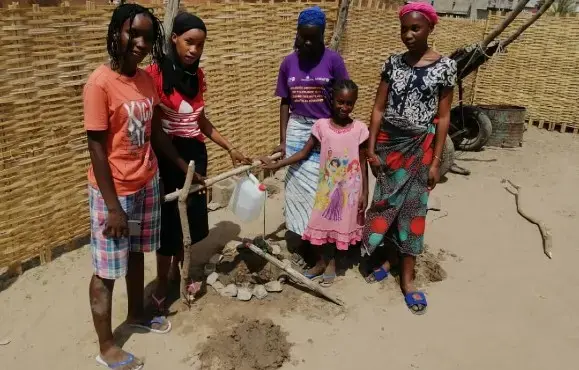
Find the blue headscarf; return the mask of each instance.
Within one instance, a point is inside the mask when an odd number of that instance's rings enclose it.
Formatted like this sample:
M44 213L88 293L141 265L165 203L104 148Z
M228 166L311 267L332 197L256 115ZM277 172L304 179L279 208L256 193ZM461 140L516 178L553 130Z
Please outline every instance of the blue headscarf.
M322 35L325 30L326 22L326 18L325 14L322 9L318 6L314 6L304 10L299 14L298 21L298 26L318 26L322 31Z

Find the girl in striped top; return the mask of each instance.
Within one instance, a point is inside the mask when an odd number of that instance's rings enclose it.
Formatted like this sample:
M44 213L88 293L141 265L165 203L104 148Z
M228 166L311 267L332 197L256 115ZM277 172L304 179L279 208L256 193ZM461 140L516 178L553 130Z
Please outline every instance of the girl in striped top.
M194 160L196 173L206 176L207 164L207 151L204 143L206 136L229 153L234 165L242 163L249 164L251 160L234 148L230 142L219 133L206 116L204 111L205 105L203 94L206 90L205 76L199 64L205 41L207 32L204 22L196 16L188 13L181 13L175 18L171 38L170 49L167 57L162 65L153 64L147 68L155 83L160 99L160 115L164 129L170 136L181 157L187 161ZM164 312L169 280L179 281L179 264L183 258L182 232L176 201L162 205L161 247L157 252L157 263L158 283L153 299L159 311ZM192 244L204 239L209 233L207 204L205 194L198 193L189 195L187 209ZM159 156L159 166L165 193L170 193L183 186L185 178L184 173L162 156ZM199 290L202 279L202 270L189 286L189 293L194 294Z

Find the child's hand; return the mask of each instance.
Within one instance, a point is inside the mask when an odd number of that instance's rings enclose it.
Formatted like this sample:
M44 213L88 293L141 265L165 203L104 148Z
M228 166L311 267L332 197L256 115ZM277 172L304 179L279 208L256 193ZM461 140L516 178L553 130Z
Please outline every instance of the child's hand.
M280 144L279 146L275 148L272 152L272 154L279 153L283 154L282 155L282 158L284 158L286 154L285 148L285 144Z
M251 165L252 161L251 158L246 157L245 155L238 150L234 148L229 152L233 165L236 166L240 164Z
M278 163L279 162L272 162L272 161L268 159L268 162L264 161L261 162L264 162L261 167L264 169L274 171L279 169L280 167Z
M359 196L358 209L358 213L360 213L364 214L367 208L368 204L368 192L366 191L362 191Z
M201 175L200 174L195 172L193 176L192 183L196 184L205 185L205 177Z

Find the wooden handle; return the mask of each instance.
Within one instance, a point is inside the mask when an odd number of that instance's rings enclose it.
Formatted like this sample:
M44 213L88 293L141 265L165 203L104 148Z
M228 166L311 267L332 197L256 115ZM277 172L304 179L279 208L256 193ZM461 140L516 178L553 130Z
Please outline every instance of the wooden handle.
M211 178L205 180L205 185L197 184L191 186L188 193L193 193L210 187L216 183L224 180L230 177L243 173L256 167L261 165L263 163L261 161L257 160L250 165L246 165L238 167L224 173ZM179 198L182 191L178 190L165 196L164 201L167 202L173 201ZM268 157L269 159L274 160L281 158L281 153L276 153Z

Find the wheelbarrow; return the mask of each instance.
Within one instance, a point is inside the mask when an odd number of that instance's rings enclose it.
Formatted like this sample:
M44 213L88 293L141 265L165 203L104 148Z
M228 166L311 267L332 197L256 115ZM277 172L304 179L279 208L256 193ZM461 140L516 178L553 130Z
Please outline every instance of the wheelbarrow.
M449 57L457 62L458 90L459 100L458 105L451 110L451 122L449 130L449 135L456 149L464 151L480 151L488 141L492 133L492 122L482 109L476 106L464 104L464 95L463 80L485 63L498 52L504 52L508 46L520 36L523 32L540 18L553 4L554 0L547 0L533 16L508 37L502 41L496 39L516 18L524 9L529 0L521 0L505 20L489 33L482 42L473 44L457 49Z

